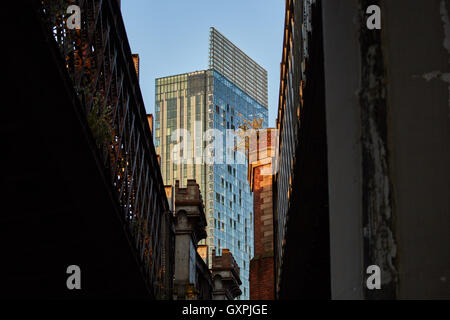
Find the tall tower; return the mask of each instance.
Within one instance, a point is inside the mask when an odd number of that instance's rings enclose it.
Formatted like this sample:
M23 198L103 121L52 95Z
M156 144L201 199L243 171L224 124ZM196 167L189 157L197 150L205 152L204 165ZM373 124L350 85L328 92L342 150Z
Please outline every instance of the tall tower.
M249 280L250 260L253 255L253 199L247 178L247 162L244 155L233 148L233 133L243 122L261 119L263 127L267 127L268 120L267 103L267 72L215 29L211 27L210 34L209 70L205 70L155 79L155 144L157 151L161 156L161 170L165 184L174 185L178 179L182 187L186 186L188 179L195 179L199 185L205 202L205 210L208 224L206 244L209 250L210 260L213 248L221 256L221 249L229 249L240 268L242 299L249 299ZM211 162L213 153L215 161Z
M267 71L259 65L213 27L210 27L210 34L209 61L209 69L214 69L255 100L259 104L267 109L268 107L268 94Z

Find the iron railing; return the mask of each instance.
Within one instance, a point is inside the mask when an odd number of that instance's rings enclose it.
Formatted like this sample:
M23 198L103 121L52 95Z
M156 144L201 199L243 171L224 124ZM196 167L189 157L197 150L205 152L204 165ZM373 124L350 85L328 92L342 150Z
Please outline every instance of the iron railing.
M143 101L126 33L118 3L110 0L40 0L39 5L43 21L60 49L61 55L79 98L92 133L95 139L106 171L107 171L119 205L122 219L138 253L144 275L155 298L170 299L172 290L174 243L173 224L153 143L152 134L149 128ZM70 30L67 25L67 8L74 3L81 8L81 29Z

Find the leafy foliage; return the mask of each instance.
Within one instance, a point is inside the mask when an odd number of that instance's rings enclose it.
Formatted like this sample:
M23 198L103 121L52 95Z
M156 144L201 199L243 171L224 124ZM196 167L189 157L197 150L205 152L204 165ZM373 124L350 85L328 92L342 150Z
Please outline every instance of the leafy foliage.
M111 127L111 120L112 106L103 106L103 97L101 93L97 92L93 99L93 103L91 109L88 114L88 123L94 137L99 148L108 146L110 142L112 134Z

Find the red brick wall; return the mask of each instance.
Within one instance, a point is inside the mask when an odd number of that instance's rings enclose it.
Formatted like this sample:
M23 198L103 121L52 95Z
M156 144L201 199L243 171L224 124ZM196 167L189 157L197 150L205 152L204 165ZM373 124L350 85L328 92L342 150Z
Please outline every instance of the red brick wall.
M275 300L274 291L274 260L273 256L269 257L252 259L250 263L250 300Z
M273 222L272 175L261 175L261 170L265 167L271 166L271 164L267 164L255 168L253 177L254 190L253 188L254 202L254 251L255 255L250 264L250 299L266 300L274 299L274 267L273 244L274 229Z

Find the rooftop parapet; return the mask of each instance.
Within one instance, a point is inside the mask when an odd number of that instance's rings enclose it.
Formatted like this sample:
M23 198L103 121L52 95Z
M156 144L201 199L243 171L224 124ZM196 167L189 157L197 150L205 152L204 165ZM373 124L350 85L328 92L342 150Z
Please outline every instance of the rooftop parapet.
M175 210L174 214L177 221L177 231L179 232L193 230L193 239L196 244L207 236L206 229L207 224L202 197L199 186L194 179L187 180L187 188L180 188L178 179L176 182L175 189ZM178 221L183 214L188 219L185 221Z
M215 248L212 252L212 269L211 269L214 285L213 300L223 300L227 299L232 300L238 296L240 296L242 292L239 287L242 283L239 275L240 269L233 256L231 252L227 249L222 249L222 256L216 256Z

